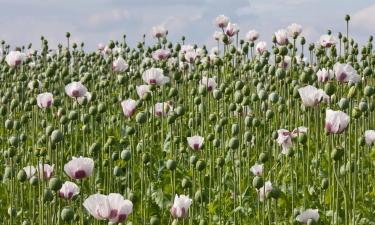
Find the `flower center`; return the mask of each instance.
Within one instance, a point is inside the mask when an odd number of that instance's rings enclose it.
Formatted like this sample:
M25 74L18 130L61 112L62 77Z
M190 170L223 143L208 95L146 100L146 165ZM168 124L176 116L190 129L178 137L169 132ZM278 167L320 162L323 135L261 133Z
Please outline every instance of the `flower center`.
M77 171L76 171L74 175L75 179L81 179L85 177L86 177L86 172L83 170L79 170Z

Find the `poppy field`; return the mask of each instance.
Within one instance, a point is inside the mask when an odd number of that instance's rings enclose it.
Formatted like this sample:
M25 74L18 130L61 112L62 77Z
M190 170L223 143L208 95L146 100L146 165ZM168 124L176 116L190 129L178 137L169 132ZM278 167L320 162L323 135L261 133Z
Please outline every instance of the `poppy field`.
M42 36L40 46L12 46L2 40L0 59L0 194L0 223L6 225L121 224L126 225L288 225L292 224L325 225L375 225L375 152L372 148L375 141L375 55L372 36L364 43L358 44L350 34L350 15L345 16L346 30L339 33L324 30L319 40L309 44L301 34L303 27L295 23L275 32L270 43L255 30L242 30L226 16L220 15L213 21L218 30L213 34L216 46L212 48L189 42L187 37L175 42L169 41L167 27L155 26L151 31L152 41L146 42L145 35L136 46L128 45L126 37L99 45L96 51L85 51L84 43L72 43L70 33L66 33L66 40L55 49L50 48L48 41Z

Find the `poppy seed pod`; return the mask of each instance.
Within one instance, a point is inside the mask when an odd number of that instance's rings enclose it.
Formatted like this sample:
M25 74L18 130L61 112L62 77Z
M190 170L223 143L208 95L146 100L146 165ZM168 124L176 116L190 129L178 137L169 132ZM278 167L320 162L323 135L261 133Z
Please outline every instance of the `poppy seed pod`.
M203 160L198 160L196 164L196 169L199 171L201 171L205 169L206 165L205 161Z
M341 110L344 110L348 108L349 106L350 101L349 100L345 98L341 98L338 104Z
M150 220L150 225L160 225L160 219L156 216L152 216Z
M233 150L237 149L238 148L240 143L239 144L239 139L235 137L233 137L229 140L228 147L231 148Z
M259 176L255 176L253 179L252 184L254 188L259 189L262 187L263 187L264 183L263 178Z
M22 182L26 181L27 177L27 175L24 169L22 169L18 172L17 176L17 180L21 182Z
M53 177L49 180L48 185L48 186L51 190L56 191L60 190L62 186L62 183L60 179L56 177Z
M326 83L324 87L324 91L325 91L327 95L332 96L336 91L336 85L335 87L334 83L328 82L330 83Z
M264 163L268 161L268 155L265 153L260 153L258 160L260 163Z
M366 112L368 110L368 106L367 102L362 101L362 102L359 103L359 110L362 112Z
M328 188L329 184L329 180L326 178L324 178L323 180L322 178L321 187L324 191L325 190Z
M354 107L352 110L351 115L355 118L357 119L358 118L362 115L362 111L357 107Z
M65 207L61 212L61 219L64 221L68 222L74 219L74 211L69 207Z
M51 190L47 188L45 190L44 188L43 197L44 202L51 202L53 200L54 196Z
M136 119L137 123L141 124L145 124L143 123L147 122L147 114L143 112L139 112L138 114L137 112Z
M37 186L39 182L39 179L35 176L34 176L30 178L30 184L33 186Z
M53 143L57 143L63 140L64 136L63 133L59 130L54 130L51 134L51 140Z
M171 170L171 171L175 170L177 166L177 162L174 160L168 160L166 164L167 169Z
M335 161L337 161L341 159L344 154L344 150L343 148L338 146L339 147L334 148L331 153L331 158Z

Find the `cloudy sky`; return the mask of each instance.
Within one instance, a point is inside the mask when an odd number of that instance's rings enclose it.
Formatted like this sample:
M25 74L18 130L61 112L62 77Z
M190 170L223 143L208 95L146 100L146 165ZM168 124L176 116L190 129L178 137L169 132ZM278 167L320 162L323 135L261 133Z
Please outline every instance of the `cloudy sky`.
M18 46L32 42L34 50L39 48L41 35L45 36L49 41L51 48L65 41L65 32L70 31L74 42L85 42L85 49L90 50L95 49L98 43L107 43L109 39L121 40L123 35L127 33L127 41L134 46L144 33L149 37L152 26L163 24L169 31L169 38L174 41L178 41L182 35L186 36L187 43L205 44L209 46L214 45L212 34L216 29L213 24L215 17L220 14L230 17L232 22L237 23L240 27L240 36L243 37L248 30L255 29L260 32L262 40L269 42L273 33L278 29L286 27L290 23L296 22L304 26L303 34L309 42L315 42L320 35L331 29L335 34L340 31L345 32L344 14L350 14L352 18L350 32L355 39L362 43L371 35L375 35L375 2L371 0L0 0L0 39L5 40L13 46ZM152 39L148 38L146 42L151 43Z

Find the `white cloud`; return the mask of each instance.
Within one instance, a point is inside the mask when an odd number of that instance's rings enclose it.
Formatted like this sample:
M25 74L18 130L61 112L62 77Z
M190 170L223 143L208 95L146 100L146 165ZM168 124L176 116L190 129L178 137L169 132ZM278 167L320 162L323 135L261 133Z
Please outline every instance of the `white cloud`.
M352 19L352 21L353 25L364 29L369 31L372 32L374 31L375 23L375 4L374 4L360 10L353 14Z
M93 26L97 26L102 25L106 23L116 22L128 19L130 17L130 13L126 10L125 10L114 9L109 11L96 13L89 16L88 21L89 24Z

